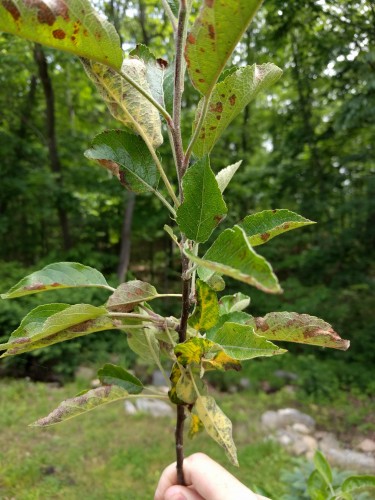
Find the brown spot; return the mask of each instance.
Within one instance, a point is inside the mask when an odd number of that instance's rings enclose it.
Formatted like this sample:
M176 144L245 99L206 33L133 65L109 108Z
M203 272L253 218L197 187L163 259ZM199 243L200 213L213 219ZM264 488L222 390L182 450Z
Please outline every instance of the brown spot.
M200 139L205 139L205 135L206 137L205 133L203 133L200 135Z
M216 113L222 113L223 109L223 106L221 102L217 102L214 106L214 104L211 104L210 109L211 112Z
M205 51L206 50L202 47L198 50L200 50L200 52L204 53Z
M201 73L200 69L196 69L195 72L199 74L200 73Z
M61 29L57 29L52 32L54 38L62 40L63 39L66 37L66 33L62 30Z
M71 36L71 40L74 44L75 43L76 37L75 36Z
M68 7L64 2L58 0L53 2L52 6L48 6L43 0L25 0L25 6L31 8L35 7L38 11L37 16L38 21L42 24L46 24L52 26L56 20L59 15L61 17L68 22L69 18Z
M277 211L277 209L273 209L272 212L272 213L276 213Z
M46 286L42 283L33 283L35 284L31 284L24 287L23 289L28 291L41 290L46 289Z
M216 223L217 224L218 224L222 221L224 217L221 215L216 215L215 214L214 219Z
M284 227L282 228L286 230L289 229L290 225L289 223L284 223L282 227Z
M208 129L211 130L216 130L217 126L212 126Z
M266 242L270 237L270 233L266 232L262 234L261 233L260 237L262 240L262 241Z
M191 44L195 44L196 43L196 39L194 35L191 33L189 33L187 37L187 41Z
M57 282L52 283L50 286L53 287L57 287L61 286L61 284Z
M263 332L270 330L268 323L263 319L265 318L257 317L253 319L255 319L255 324L257 329L259 329Z
M205 79L201 78L198 80L200 83L204 83L205 81Z
M210 8L212 8L215 0L205 0L206 6Z
M83 30L83 35L87 37L88 36L89 36L88 30L86 29Z
M21 338L14 339L12 342L12 344L23 344L28 343L32 340L30 338L26 337L19 337Z
M73 35L74 35L78 34L80 27L81 23L78 19L74 24L73 26L74 30L73 31Z
M217 120L221 120L221 115L217 115L216 118Z
M213 40L214 40L216 36L216 34L214 26L211 24L208 25L209 37Z
M232 94L229 98L230 105L233 106L235 105L236 99L236 95L234 94Z
M80 332L84 332L90 329L90 327L92 327L94 323L94 320L87 320L87 321L80 323L76 325L69 327L69 332L75 333Z
M161 68L164 69L168 68L168 62L165 60L161 58L157 58L156 61Z
M102 35L99 31L95 31L94 35L95 37L98 41L101 40L102 36Z
M11 0L3 0L2 3L2 4L6 10L10 13L15 21L17 21L20 17L21 14L20 13L18 9L15 5Z
M99 164L103 166L105 168L109 170L112 174L116 176L120 179L119 172L119 165L116 163L110 160L101 159L97 161L99 162Z
M225 94L221 94L221 97L224 98L225 98Z

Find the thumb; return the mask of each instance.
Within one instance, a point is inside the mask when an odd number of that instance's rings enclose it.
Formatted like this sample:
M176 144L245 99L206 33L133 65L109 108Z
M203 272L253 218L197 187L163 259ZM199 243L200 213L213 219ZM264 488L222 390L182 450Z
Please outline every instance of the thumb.
M205 500L197 492L192 489L182 486L174 485L167 489L165 493L164 500Z

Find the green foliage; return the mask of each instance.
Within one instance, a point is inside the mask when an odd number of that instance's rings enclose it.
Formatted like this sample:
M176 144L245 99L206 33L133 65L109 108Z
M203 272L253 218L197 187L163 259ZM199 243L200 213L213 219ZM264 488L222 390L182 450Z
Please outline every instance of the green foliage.
M267 314L263 317L254 317L242 312L249 304L249 297L240 294L223 296L221 311L216 291L223 288L222 274L271 294L280 294L282 290L268 260L254 251L253 247L289 230L313 223L289 210L265 211L247 216L238 224L223 230L201 257L198 244L206 242L228 211L222 194L240 164L238 160L215 176L208 156L229 125L259 93L277 81L282 71L272 63L247 65L223 71L261 2L244 0L205 1L187 35L192 3L180 3L175 60L168 73L166 62L155 58L147 47L139 46L123 60L114 27L100 21L89 5L73 1L68 7L58 1L51 10L43 2L35 6L18 0L4 3L0 10L0 27L25 38L79 55L87 74L94 83L113 117L132 131L108 130L96 136L85 157L95 160L117 177L121 185L136 194L154 194L166 207L178 226L180 237L175 237L172 229L167 230L181 252L183 291L180 318L154 312L146 302L158 298L176 297L176 294L158 293L153 285L141 280L128 281L115 289L108 285L102 274L89 267L73 263L53 264L25 278L3 295L5 299L58 288L96 286L112 292L103 305L54 303L36 307L26 316L7 342L0 345L6 357L105 329L124 330L131 350L145 360L157 365L170 387L169 399L179 407L176 437L177 450L182 440L183 413L188 410L192 414L191 436L202 427L223 448L234 465L238 465L236 449L232 436L232 423L207 392L202 380L206 371L241 369L240 361L280 354L286 352L269 340L303 343L346 350L350 343L340 337L328 323L313 316L286 311ZM102 386L64 401L47 416L37 421L34 425L45 426L61 422L113 401L138 397L168 398L164 393L143 393L143 384L121 367L106 364L98 373ZM181 112L185 65L184 54L191 83L204 97L198 104L188 147L184 148ZM327 487L333 495L332 478L328 464L319 454L316 459L317 470L312 474L308 487L317 499ZM155 151L163 142L161 115L165 119L169 141L168 161ZM95 39L82 46L69 31L74 24ZM63 233L65 246L69 247L66 213L60 203L57 210ZM36 55L42 82L48 81L47 60ZM50 153L51 169L62 184L59 162ZM162 354L168 358L173 370L169 379L162 364ZM177 178L166 173L173 158ZM173 117L168 113L173 95ZM182 463L178 454L178 469L182 472ZM193 314L190 307L195 298L196 306ZM192 153L200 159L190 163ZM176 179L180 196L174 193ZM190 293L190 287L197 290L194 298ZM81 18L74 15L79 5ZM309 114L302 105L307 123ZM176 20L168 10L172 25ZM49 93L44 82L47 103ZM317 152L311 147L312 158ZM158 188L160 177L164 185Z

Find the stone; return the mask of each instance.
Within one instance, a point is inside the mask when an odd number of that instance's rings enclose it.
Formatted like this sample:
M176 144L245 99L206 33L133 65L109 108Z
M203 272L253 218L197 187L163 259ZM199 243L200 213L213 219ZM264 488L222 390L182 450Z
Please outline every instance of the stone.
M91 388L97 388L101 386L101 383L99 379L96 379L92 380L90 384Z
M288 381L294 381L298 379L298 377L295 373L283 370L276 370L274 373L275 376L279 378L282 378Z
M245 390L250 389L251 385L251 383L249 379L244 377L239 380L239 385L241 389Z
M135 406L131 401L125 400L124 405L124 409L126 414L131 415L133 415L137 413L137 410Z
M357 449L358 449L363 452L370 453L374 453L375 451L375 441L372 440L367 438L362 441L357 445Z
M161 400L144 398L141 398L136 401L136 407L139 412L147 413L155 417L173 416L174 412L171 406L167 403Z
M275 411L267 411L263 414L261 418L261 422L263 427L269 430L274 430L291 426L296 423L302 424L311 430L315 428L315 423L314 419L310 416L301 412L298 410L290 408L286 408Z
M333 466L337 466L344 469L362 473L368 473L373 474L375 470L375 458L367 454L348 449L328 448L328 447L321 451L323 451L330 464Z
M307 447L307 451L310 452L315 452L318 447L318 443L316 439L313 437L309 435L304 435L303 437L302 435L302 440Z
M302 423L297 422L292 425L292 430L300 434L310 434L311 429L304 424Z
M160 370L155 370L152 375L152 385L157 387L160 386L165 386L166 382L162 373Z
M79 366L75 372L75 378L83 380L89 380L93 379L96 373L95 370L89 367L83 366Z
M340 448L340 444L337 439L335 435L333 433L320 431L320 432L315 433L315 437L319 440L319 446L323 451L326 449L332 448L336 448L336 449Z

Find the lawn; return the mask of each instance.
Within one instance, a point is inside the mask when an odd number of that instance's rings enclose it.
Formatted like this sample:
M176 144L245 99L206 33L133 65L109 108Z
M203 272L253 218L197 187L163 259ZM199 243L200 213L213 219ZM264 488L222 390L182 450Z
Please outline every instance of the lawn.
M173 436L174 423L172 418L165 417L156 419L146 415L126 415L121 402L111 404L59 425L44 429L28 427L29 423L48 413L62 400L74 395L83 388L79 382L59 388L44 384L25 381L3 380L0 384L0 498L20 500L53 499L131 500L152 499L161 470L174 460ZM259 431L260 416L266 409L290 406L301 407L294 395L282 390L274 394L243 392L231 395L219 394L218 399L225 413L234 421L234 438L238 446L240 469L230 466L222 450L203 434L186 443L186 454L203 451L221 463L246 484L252 487L256 486L276 500L287 490L281 481L281 471L293 468L294 461L280 446L265 439ZM310 405L306 410L322 421L322 425L329 431L330 414L329 407L315 408ZM343 406L334 411L346 411ZM345 428L345 418L341 424Z

